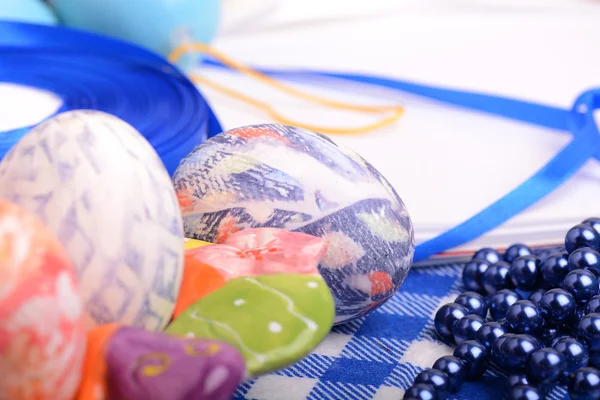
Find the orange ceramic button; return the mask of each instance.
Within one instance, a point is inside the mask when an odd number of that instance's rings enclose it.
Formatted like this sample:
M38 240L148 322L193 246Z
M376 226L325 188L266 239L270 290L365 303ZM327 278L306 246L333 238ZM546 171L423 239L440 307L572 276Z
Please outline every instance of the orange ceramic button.
M186 252L184 264L184 273L180 292L174 312L173 318L175 318L191 305L201 298L221 287L225 284L225 278L214 268L207 264L200 261L190 254Z
M83 376L75 400L108 400L106 385L106 365L105 354L107 346L114 334L120 326L116 324L107 324L95 328L88 332L88 339L84 365Z

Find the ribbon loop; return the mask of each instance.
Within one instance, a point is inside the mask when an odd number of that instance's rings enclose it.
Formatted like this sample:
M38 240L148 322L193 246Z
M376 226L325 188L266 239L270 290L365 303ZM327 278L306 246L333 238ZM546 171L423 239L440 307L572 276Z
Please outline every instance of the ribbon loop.
M76 109L95 109L115 115L136 128L155 148L170 174L174 172L180 161L206 138L221 132L221 128L211 109L194 84L173 66L156 54L125 42L94 34L63 27L54 27L13 22L0 22L0 81L34 87L54 93L64 101L58 112ZM31 128L27 127L0 133L0 159Z

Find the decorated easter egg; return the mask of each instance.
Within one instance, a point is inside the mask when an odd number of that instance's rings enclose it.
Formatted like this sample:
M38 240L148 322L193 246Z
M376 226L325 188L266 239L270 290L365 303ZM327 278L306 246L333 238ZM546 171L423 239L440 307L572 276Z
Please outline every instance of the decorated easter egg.
M160 330L170 320L181 283L183 268L183 241L181 215L169 175L151 145L132 127L114 116L96 111L77 110L60 114L35 127L20 140L0 163L0 197L13 201L38 216L58 237L76 270L85 307L86 323L87 328L112 322L143 327L150 330Z
M110 400L133 400L137 399L168 400L222 400L231 398L243 378L245 371L244 359L235 347L227 343L208 339L182 338L157 332L149 332L139 328L125 327L118 330L108 344L106 356L108 391Z
M202 298L188 308L167 327L166 332L176 335L223 340L236 346L242 353L246 361L246 367L249 374L255 376L286 367L300 360L322 341L331 329L334 317L334 303L326 283L318 276L307 274L275 274L252 277L239 277L227 281L224 286Z
M324 136L295 127L267 124L239 128L217 135L199 146L181 162L173 178L183 216L184 231L187 237L221 244L232 234L245 228L272 227L305 233L322 238L327 243L327 250L319 265L320 272L333 292L336 304L336 324L362 315L378 306L393 295L405 278L411 265L414 251L414 234L411 220L404 204L387 180L369 163L352 151L338 145Z
M71 400L79 383L85 349L85 333L83 321L83 308L78 292L76 277L72 266L56 237L34 216L17 206L0 200L0 399L43 400Z

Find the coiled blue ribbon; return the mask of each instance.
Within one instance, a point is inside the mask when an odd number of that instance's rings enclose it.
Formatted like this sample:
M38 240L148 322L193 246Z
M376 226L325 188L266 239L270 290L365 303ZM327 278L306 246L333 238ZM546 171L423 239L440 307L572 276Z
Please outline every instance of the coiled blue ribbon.
M264 73L282 79L313 81L327 78L383 87L394 90L413 94L444 103L556 130L568 131L573 135L572 140L545 165L524 182L501 198L470 218L441 234L416 246L414 261L419 262L473 240L493 229L525 210L552 192L573 175L592 157L600 160L600 135L593 116L594 110L600 108L600 89L588 90L580 95L569 110L509 98L478 93L445 89L400 80L361 74L339 73L305 70L258 70ZM206 60L205 64L223 68L227 67L213 60Z
M196 87L184 75L168 62L155 54L125 42L73 29L12 22L0 22L0 81L34 87L52 92L64 101L57 113L77 109L95 109L115 115L135 127L155 148L171 175L181 161L198 144L207 138L221 132L221 127L209 106ZM0 133L0 158L4 155L31 127Z

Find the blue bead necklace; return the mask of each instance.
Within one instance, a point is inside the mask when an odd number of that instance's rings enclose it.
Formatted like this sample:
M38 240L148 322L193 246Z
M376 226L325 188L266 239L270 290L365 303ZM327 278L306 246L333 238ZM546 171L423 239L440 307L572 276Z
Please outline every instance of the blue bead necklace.
M463 272L464 291L453 302L440 307L435 316L435 329L443 341L457 345L452 356L444 356L437 360L431 368L420 373L405 394L405 400L443 400L460 389L465 380L479 379L492 364L507 375L505 399L510 400L531 400L542 399L557 385L565 385L573 400L600 399L600 286L600 218L589 218L569 230L565 237L565 248L553 252L543 251L536 254L528 247L522 244L511 245L503 255L490 248L480 249L465 266Z

